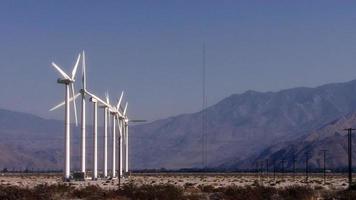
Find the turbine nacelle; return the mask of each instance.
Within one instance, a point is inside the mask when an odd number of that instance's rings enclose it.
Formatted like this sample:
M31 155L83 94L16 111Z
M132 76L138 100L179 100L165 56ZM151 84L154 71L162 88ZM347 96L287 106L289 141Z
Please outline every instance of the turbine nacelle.
M66 87L69 87L70 92L68 98L67 96L68 104L71 98L73 102L75 121L76 125L78 125L77 114L77 112L75 100L77 96L75 92L74 83L77 70L80 61L81 55L80 53L78 56L75 64L70 75L69 75L63 71L63 70L60 66L53 62L51 63L52 65L62 77L57 79L57 83L66 85ZM51 109L51 111L61 106L56 107Z
M75 80L66 79L58 78L57 81L57 83L62 84L69 84L74 82Z

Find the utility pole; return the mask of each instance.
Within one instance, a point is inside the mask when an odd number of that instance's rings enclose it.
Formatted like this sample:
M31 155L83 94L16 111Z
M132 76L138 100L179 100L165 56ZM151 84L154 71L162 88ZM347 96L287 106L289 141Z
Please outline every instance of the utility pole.
M270 160L266 159L266 173L268 180L269 178L269 161Z
M264 161L262 160L260 161L261 171L261 177L263 183L264 177Z
M279 173L281 174L281 178L283 181L284 177L284 163L285 159L283 157L280 163L281 165L279 169Z
M295 181L296 168L295 163L296 161L295 154L293 154L293 180Z
M273 164L273 178L275 182L276 169L275 163L275 161Z
M255 166L255 171L257 178L258 182L260 179L260 172L259 163L260 162L256 161Z
M281 160L282 168L282 173L283 175L285 171L284 168L285 159L284 158Z
M309 152L307 152L305 153L306 159L306 172L305 170L306 174L306 183L308 183L309 173L309 164L308 166L309 158Z
M351 188L352 182L352 131L356 129L350 128L348 128L343 130L348 131L348 173L349 185L349 189Z
M324 184L326 184L326 153L327 151L328 150L324 149L320 151L324 152L323 153L323 170Z

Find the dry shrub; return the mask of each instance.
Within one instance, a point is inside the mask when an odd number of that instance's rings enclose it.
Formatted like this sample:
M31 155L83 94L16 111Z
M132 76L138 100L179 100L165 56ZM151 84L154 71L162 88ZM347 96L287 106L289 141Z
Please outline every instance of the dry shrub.
M265 200L272 199L273 196L277 193L275 188L269 187L258 186L256 187L249 187L251 186L244 187L233 186L225 188L220 188L221 192L225 195L225 199L244 200L248 199L251 200Z
M140 200L157 200L155 199L164 200L170 200L174 199L177 200L184 199L183 190L182 188L170 184L150 185L143 185L139 187L132 183L128 183L123 186L119 193L129 198Z
M215 192L215 187L211 185L199 185L198 187L202 192L209 193Z
M94 200L105 199L116 197L113 191L109 190L105 190L98 186L91 185L84 188L78 189L76 189L72 192L71 197L82 199Z
M62 184L52 185L42 184L34 187L31 191L33 199L41 199L45 200L50 199L63 199L63 197L71 196L70 195L71 192L74 188L71 186Z
M311 200L315 196L314 191L312 188L303 186L291 186L289 187L288 187L281 189L278 190L279 195L285 200Z
M245 187L232 186L225 188L221 188L217 189L224 195L224 199L244 200L248 199L249 200L304 200L309 200L315 197L314 191L308 187L296 186L278 189L272 187L268 187L257 185L259 186L253 187L249 186Z
M120 190L105 190L98 186L89 186L82 188L75 189L74 187L66 185L39 185L31 189L27 188L22 188L15 186L0 186L0 200L45 200L49 199L53 200L66 199L99 199L124 199L147 200L180 200L189 199L193 200L197 199L205 199L209 196L210 199L245 200L308 200L315 198L314 190L309 187L295 186L277 189L272 187L266 187L258 185L254 187L249 186L245 187L232 186L224 188L214 188L211 186L201 186L202 193L198 190L195 192L188 192L187 187L185 191L180 187L168 184L154 185L146 185L138 186L133 183L124 184ZM323 197L327 200L336 199L340 200L347 199L356 199L356 191L343 191L335 192L329 191L324 193Z
M14 186L0 186L0 199L5 200L14 200L23 199L25 195L26 196L30 196L30 191L26 189L21 189L20 187Z
M69 186L63 185L50 185L43 184L45 185L38 185L31 189L29 188L23 188L16 186L0 186L0 199L9 200L19 200L23 199L30 200L42 200L53 199L53 200L66 198L73 188Z
M350 190L341 190L343 191L333 192L325 192L323 195L323 199L326 200L351 200L356 199L356 191Z

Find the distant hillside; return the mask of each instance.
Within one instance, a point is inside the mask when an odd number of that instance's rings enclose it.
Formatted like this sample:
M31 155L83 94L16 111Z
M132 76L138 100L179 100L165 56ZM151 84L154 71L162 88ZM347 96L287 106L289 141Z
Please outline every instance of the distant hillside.
M45 119L29 114L0 109L0 169L4 168L13 169L62 169L63 163L64 129L63 121ZM71 143L72 147L72 160L73 164L77 169L79 166L79 150L80 146L79 139L79 129L72 126L72 139ZM88 131L88 142L91 142L90 133ZM90 131L92 127L88 127ZM88 150L90 151L90 143Z
M59 131L63 129L59 121L50 120L46 120L33 115L0 109L0 133L1 137L0 142L0 169L5 167L10 168L24 169L27 168L57 168L62 165L57 165L62 156L59 150L62 142L63 136Z
M323 165L323 155L322 150L327 150L326 157L326 165L331 168L342 168L347 166L347 132L342 129L352 127L356 127L356 112L345 116L335 121L329 123L317 130L311 132L295 140L274 145L264 150L256 156L252 156L246 160L239 162L226 163L224 166L228 168L249 168L255 165L256 162L264 161L268 159L271 164L275 162L277 166L281 166L281 160L285 158L285 166L290 169L293 165L293 158L295 155L296 163L296 167L304 168L306 158L305 154L309 153L309 163L311 168L318 168ZM356 149L353 147L353 159L356 159ZM356 137L353 135L353 145L356 145Z
M356 111L356 80L351 82L330 84L314 88L296 88L274 92L263 92L248 91L242 94L236 94L224 99L211 107L207 108L208 118L208 162L210 167L220 166L225 163L233 163L242 161L272 145L301 137L311 131L319 128L325 124L337 119L348 113ZM161 120L145 125L136 126L131 130L132 154L134 168L174 168L201 167L201 120L202 112L186 114Z
M209 167L226 166L243 166L242 162L252 158L272 145L276 145L295 140L351 112L356 112L356 80L351 82L330 84L314 88L297 88L273 92L262 92L248 91L242 94L234 94L207 108L208 118L208 161ZM201 167L201 124L202 112L185 114L155 121L151 123L130 127L130 164L134 169L155 168L167 168L171 169L197 167ZM62 168L63 150L63 122L54 120L47 120L32 115L4 110L0 110L0 169L4 167L41 168ZM78 169L79 153L79 128L74 128L72 144L74 166ZM91 127L88 127L88 168L91 168L92 138ZM102 151L102 128L99 128L99 150ZM101 166L102 152L99 152L99 169ZM340 142L344 140L341 132ZM334 161L342 164L343 160ZM324 137L322 133L319 137Z

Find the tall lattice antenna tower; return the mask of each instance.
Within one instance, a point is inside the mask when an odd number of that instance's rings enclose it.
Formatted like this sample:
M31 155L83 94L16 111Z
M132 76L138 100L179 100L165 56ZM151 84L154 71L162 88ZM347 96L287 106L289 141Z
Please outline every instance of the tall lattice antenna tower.
M202 166L203 168L207 168L207 159L208 161L207 154L207 109L206 111L207 106L207 102L206 85L206 55L205 44L203 44L202 52L203 56L202 65Z

